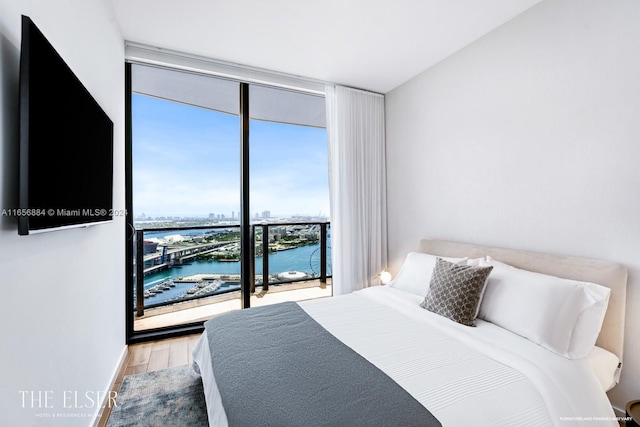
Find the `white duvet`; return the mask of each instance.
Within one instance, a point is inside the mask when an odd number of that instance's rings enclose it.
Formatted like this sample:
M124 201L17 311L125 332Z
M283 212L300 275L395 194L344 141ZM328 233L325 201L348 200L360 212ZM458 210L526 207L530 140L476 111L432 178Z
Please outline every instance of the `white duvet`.
M300 306L326 329L393 379L427 408L445 426L471 425L476 426L618 426L615 415L603 389L586 359L568 360L530 341L490 323L478 319L476 328L462 326L419 307L421 297L388 287L373 287L344 296L301 302ZM194 359L202 374L210 426L226 426L227 422L213 374L205 334L194 351Z

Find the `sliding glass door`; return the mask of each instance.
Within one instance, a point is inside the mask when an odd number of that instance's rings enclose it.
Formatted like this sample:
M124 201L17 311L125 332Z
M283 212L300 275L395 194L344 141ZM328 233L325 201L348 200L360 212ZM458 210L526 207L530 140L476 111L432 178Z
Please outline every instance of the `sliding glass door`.
M327 150L323 97L146 65L127 64L128 108L128 140L127 201L129 218L127 306L129 342L156 333L197 330L203 321L219 313L274 302L330 296L330 243Z
M134 266L128 310L135 310L132 323L133 335L146 332L193 324L208 318L217 312L241 308L239 291L242 280L239 262L240 227L237 221L240 209L240 184L238 178L240 167L238 82L142 65L131 65L130 121L131 125L131 218L134 231L132 260ZM204 299L215 299L217 304L203 304Z
M326 275L330 275L330 265L325 262L330 256L329 227L327 223L329 212L328 157L324 98L278 88L250 85L250 174L251 180L250 197L251 215L255 224L256 268L258 287L252 305L264 305L278 302L331 296L331 287L327 285Z

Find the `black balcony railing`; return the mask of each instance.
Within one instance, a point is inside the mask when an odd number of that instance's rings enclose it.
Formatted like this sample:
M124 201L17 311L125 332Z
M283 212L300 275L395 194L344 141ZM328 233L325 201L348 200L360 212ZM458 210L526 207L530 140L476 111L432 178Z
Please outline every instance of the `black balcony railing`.
M240 260L239 241L240 225L217 225L137 229L136 233L134 306L138 316L142 316L145 309L154 308L226 293L239 291L241 280L247 280L250 291L255 292L256 286L261 286L263 291L268 291L270 285L315 280L319 280L321 285L325 285L330 274L328 267L329 230L330 222L288 222L286 223L266 223L252 224L250 231L251 236L250 257L251 275L247 278L241 278L239 273L227 272L211 273L204 271L197 274L202 280L186 281L195 285L187 293L159 302L152 302L153 296L164 291L170 291L170 286L176 286L172 280L168 279L153 287L145 289L145 277L159 273L164 270L190 265L192 261L203 259L214 259L220 263L232 263ZM298 248L302 246L315 246L308 261L310 270L301 275L284 272L280 274L270 274L270 253ZM145 235L171 232L188 232L193 236L187 243L182 243L159 245L145 239ZM256 257L261 257L261 274L256 274ZM221 283L228 281L235 283L236 279L238 284L220 288ZM317 264L313 263L314 258L318 260Z

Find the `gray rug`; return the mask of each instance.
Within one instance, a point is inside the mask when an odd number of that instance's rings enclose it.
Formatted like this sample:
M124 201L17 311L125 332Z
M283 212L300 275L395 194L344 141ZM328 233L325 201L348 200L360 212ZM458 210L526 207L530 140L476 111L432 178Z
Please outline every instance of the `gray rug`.
M184 366L125 377L120 390L116 398L116 406L112 410L107 426L112 427L137 426L208 426L208 421L202 383L200 377L188 366Z

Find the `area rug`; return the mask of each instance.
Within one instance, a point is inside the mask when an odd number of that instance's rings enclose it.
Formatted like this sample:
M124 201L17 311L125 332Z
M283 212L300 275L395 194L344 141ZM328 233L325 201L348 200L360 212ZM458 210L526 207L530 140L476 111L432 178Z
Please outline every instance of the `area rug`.
M200 377L188 365L124 377L120 391L116 398L116 405L112 410L107 426L111 427L140 426L208 426L208 421L202 383Z

